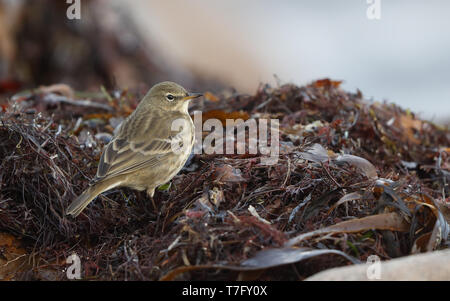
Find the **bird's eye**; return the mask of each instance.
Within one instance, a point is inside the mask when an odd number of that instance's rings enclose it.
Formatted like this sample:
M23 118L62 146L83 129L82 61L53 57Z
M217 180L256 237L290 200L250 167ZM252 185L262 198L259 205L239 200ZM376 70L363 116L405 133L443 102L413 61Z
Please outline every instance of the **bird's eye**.
M172 101L176 98L171 94L167 94L166 97L168 101Z

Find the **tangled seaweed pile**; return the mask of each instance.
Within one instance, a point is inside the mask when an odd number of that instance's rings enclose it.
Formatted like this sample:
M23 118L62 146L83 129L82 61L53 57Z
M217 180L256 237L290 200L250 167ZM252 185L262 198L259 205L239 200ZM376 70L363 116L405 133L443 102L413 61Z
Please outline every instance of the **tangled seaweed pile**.
M20 260L8 253L7 246L1 256L5 262L14 261L17 267L4 278L11 279L68 279L61 270L67 266L66 259L75 252L81 259L84 279L120 280L195 279L228 279L297 280L329 268L364 261L372 254L384 259L448 247L449 223L450 131L417 118L411 113L391 104L365 101L361 93L349 93L339 88L339 82L323 79L301 88L289 84L278 87L261 86L254 96L226 94L219 96L207 93L204 101L192 108L203 111L203 119L252 118L275 118L280 120L280 155L275 165L262 165L260 155L193 155L181 173L157 191L153 202L143 193L128 189L115 189L101 195L76 219L65 216L65 207L83 190L94 175L101 151L122 119L134 109L139 98L126 91L109 94L105 91L99 99L76 100L70 88L65 86L47 87L12 99L0 112L0 232L20 243Z

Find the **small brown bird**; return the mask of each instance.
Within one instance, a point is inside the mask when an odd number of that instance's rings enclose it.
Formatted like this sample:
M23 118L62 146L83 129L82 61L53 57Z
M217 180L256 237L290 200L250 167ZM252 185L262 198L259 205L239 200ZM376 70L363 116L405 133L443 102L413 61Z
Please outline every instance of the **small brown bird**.
M155 188L167 182L175 176L184 165L191 152L194 141L194 124L188 112L189 101L202 95L194 92L190 94L181 86L172 82L163 82L153 86L139 104L136 109L121 125L116 134L104 149L99 164L96 176L89 188L70 204L66 211L68 215L78 216L90 202L100 194L113 188L123 186L142 191L146 189L148 196L153 197Z

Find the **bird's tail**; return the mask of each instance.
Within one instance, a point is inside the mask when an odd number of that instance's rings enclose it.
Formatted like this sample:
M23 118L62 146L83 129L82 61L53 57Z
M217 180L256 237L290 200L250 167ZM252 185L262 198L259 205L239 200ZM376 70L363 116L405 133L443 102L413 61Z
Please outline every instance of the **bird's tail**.
M66 210L66 215L72 215L73 217L77 217L89 204L93 200L101 193L114 187L118 186L118 183L109 183L109 181L104 181L106 182L101 182L97 183L90 187L86 190L71 203Z

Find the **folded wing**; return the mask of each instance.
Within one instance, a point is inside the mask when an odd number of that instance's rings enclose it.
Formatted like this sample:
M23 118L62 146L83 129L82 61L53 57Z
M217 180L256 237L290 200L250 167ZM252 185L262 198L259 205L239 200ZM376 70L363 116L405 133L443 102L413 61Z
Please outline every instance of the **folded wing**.
M173 143L182 143L181 131L172 131L169 125L157 120L162 116L156 116L148 114L154 118L134 118L132 123L124 122L118 134L106 147L101 157L94 183L105 179L124 174L131 173L142 168L153 168L165 162L168 156L173 153L172 147Z

